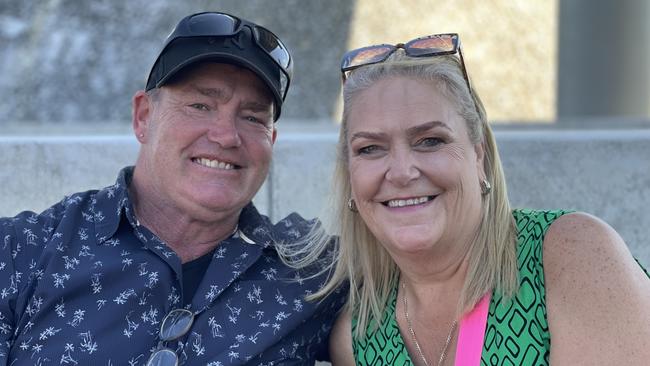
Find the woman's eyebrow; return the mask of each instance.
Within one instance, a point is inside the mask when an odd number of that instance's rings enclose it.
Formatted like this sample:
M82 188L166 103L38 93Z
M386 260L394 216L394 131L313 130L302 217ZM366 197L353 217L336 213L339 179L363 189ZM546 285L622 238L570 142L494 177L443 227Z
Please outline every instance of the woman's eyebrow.
M429 130L433 129L437 127L443 128L449 131L452 131L450 127L445 123L440 121L435 120L433 121L426 122L419 125L408 128L406 132L408 136L412 136L417 135ZM388 134L379 132L360 131L351 135L350 139L350 143L356 139L363 138L374 140L380 140L388 138Z
M365 131L361 131L353 134L350 139L350 143L354 141L355 139L364 138L374 140L379 140L387 138L387 134L385 133L373 132Z
M407 135L412 136L417 135L437 127L443 128L451 132L451 128L445 123L440 121L435 120L433 121L426 122L416 126L411 127L407 129Z

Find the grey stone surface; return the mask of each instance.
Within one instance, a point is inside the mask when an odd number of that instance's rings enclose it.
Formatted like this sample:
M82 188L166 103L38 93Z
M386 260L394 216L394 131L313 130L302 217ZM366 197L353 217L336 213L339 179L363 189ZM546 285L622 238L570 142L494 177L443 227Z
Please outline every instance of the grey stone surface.
M307 217L321 216L326 208L335 154L335 145L338 137L338 133L298 133L280 134L275 148L271 174L267 182L271 187L271 194L269 211L274 218L280 218L295 210Z
M634 254L644 263L650 264L650 217L647 213L650 203L650 129L619 130L535 130L497 130L497 137L508 182L511 201L515 207L548 208L568 208L588 212L605 220L621 234ZM9 216L25 209L39 211L60 200L63 195L112 184L119 168L135 161L137 145L133 136L120 136L26 137L0 137L0 216ZM295 210L307 217L318 216L326 209L337 134L331 127L324 131L295 132L290 129L280 131L269 178L254 200L261 210L277 220Z
M78 137L35 138L29 137L0 137L0 179L2 203L0 205L0 216L14 215L19 211L26 210L41 211L71 193L99 188L114 183L118 169L126 162L134 161L137 150L135 139L127 136L104 136L100 137L80 136Z
M609 130L593 131L576 130L572 131L516 132L500 132L497 136L509 189L509 196L514 206L540 208L565 208L588 212L605 220L621 234L633 253L642 258L644 263L650 264L650 216L646 215L650 204L650 130Z
M129 122L130 99L134 92L144 86L144 81L164 39L178 20L190 13L209 10L229 12L264 25L281 37L293 52L295 60L295 76L288 97L291 102L283 110L283 117L307 119L330 118L338 96L339 77L338 62L347 44L347 34L354 1L338 0L306 3L300 0L250 1L226 0L219 1L201 0L177 1L155 0L135 2L121 0L111 1L77 1L69 0L47 1L5 1L0 1L0 97L0 126L6 121L18 121L38 124L67 122L123 124Z

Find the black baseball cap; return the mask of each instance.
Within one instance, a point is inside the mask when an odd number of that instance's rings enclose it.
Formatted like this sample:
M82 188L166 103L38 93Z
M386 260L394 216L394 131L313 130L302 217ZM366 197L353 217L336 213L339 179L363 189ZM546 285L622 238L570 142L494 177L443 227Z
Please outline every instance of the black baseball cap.
M145 89L147 91L164 85L182 70L198 62L209 61L231 64L247 68L256 74L267 86L273 97L275 105L274 121L279 118L283 101L286 97L292 76L293 62L291 55L287 48L277 36L267 29L249 21L225 13L215 12L204 12L187 16L178 23L167 38L148 76Z

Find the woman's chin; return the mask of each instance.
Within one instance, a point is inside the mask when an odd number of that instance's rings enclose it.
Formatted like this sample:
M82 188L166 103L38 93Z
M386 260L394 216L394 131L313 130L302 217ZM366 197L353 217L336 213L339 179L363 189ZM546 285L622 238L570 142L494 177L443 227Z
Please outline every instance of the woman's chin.
M401 253L408 254L414 254L426 252L432 250L435 246L436 241L437 243L437 238L432 235L421 235L424 233L405 233L403 232L393 237L388 245L392 248L388 250L397 254Z

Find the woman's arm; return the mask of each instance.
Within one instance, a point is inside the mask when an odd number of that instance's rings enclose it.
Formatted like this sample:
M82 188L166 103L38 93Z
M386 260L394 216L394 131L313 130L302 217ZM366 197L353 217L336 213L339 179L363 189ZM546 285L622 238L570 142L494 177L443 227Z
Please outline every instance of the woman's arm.
M355 366L352 348L351 322L351 318L347 308L344 308L339 315L333 327L329 340L329 350L331 361L333 366Z
M650 280L634 260L622 239L610 226L595 217L582 213L575 213L562 216L553 223L546 234L543 248L548 320L551 337L550 364L555 365L647 365L650 360Z

